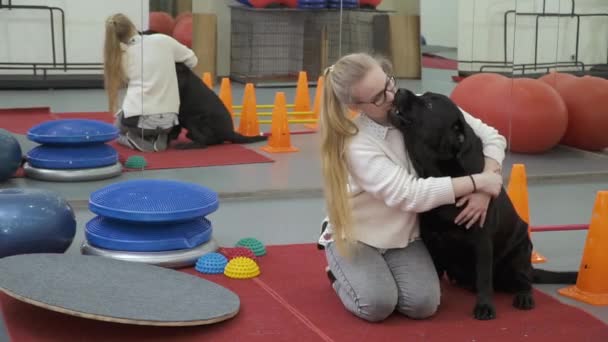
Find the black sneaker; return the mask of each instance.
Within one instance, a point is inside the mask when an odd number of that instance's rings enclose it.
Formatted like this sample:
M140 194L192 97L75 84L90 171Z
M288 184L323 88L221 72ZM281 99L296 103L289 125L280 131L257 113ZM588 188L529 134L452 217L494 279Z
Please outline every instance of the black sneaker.
M328 220L324 220L322 223L321 228L321 234L320 234L322 237L327 227L329 222ZM325 248L323 244L317 243L317 248L320 250L324 250Z
M333 285L336 280L336 279L333 273L330 269L328 265L325 269L326 273L327 276L329 280L331 285L333 286Z
M133 148L138 150L142 152L150 152L154 151L154 146L153 142L149 141L143 137L136 135L129 131L129 132L126 133L126 137L129 143Z

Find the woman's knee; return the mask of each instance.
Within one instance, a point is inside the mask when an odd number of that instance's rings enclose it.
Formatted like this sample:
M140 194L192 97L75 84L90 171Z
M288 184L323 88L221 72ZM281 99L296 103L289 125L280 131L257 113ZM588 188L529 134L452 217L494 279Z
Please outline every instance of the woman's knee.
M433 316L437 311L440 304L440 292L439 283L435 286L429 286L426 288L419 288L418 291L414 291L409 294L408 298L400 299L398 306L398 311L413 319L424 319Z
M357 316L371 322L379 322L384 320L392 314L397 306L398 302L398 296L396 291L393 293L389 292L389 293L377 291L376 293L360 297L357 304Z

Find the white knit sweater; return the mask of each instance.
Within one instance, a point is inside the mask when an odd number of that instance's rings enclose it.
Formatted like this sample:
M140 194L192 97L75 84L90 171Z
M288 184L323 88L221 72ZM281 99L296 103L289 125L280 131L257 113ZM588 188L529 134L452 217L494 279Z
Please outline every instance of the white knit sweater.
M128 86L124 95L122 106L125 117L169 113L178 113L180 102L175 66L175 62L183 62L191 68L195 67L198 61L193 51L173 38L163 34L153 34L151 35L137 35L132 38L128 45L121 44L124 51L123 58L123 63L128 81Z
M380 125L361 113L355 120L360 132L353 137L347 147L346 154L349 171L349 182L355 238L368 245L382 249L404 247L419 237L419 228L418 213L443 205L455 203L455 197L450 177L419 179L412 166L404 146L403 135L397 129ZM463 111L465 119L482 141L484 146L484 155L502 164L505 156L506 140L496 129L486 125L480 120ZM331 236L331 224L321 238L318 243L325 244Z

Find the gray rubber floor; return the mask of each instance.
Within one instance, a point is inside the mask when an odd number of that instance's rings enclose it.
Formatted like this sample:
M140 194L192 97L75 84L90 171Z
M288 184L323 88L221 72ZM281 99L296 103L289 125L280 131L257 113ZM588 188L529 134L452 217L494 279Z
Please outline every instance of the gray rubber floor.
M221 245L232 245L240 238L253 236L268 244L284 244L316 241L320 222L324 215L318 152L318 134L303 135L291 135L292 143L301 149L296 154L268 154L259 150L261 143L247 146L274 159L274 163L124 173L120 177L106 181L79 183L49 183L20 178L1 184L0 187L31 187L53 189L73 203L77 215L78 233L68 253L77 253L83 238L84 224L93 216L86 206L90 192L117 181L141 178L176 179L198 183L210 187L221 194L220 209L210 216L215 228L214 235ZM506 177L512 163L524 163L528 174L531 220L533 225L589 223L597 191L608 189L608 157L604 154L590 153L564 147L559 147L543 155L524 155L509 153L504 166ZM49 106L53 112L104 111L106 106L104 94L99 90L73 90L67 91L51 90L47 91L0 92L0 106L5 108L18 107ZM586 231L536 233L532 235L536 250L550 259L541 267L558 270L578 270L586 237ZM420 92L428 90L449 94L455 85L451 80L454 71L424 69L422 80L399 81L399 85ZM592 306L569 300L556 294L557 286L539 286L541 290L554 296L564 302L581 308L608 323L608 308ZM275 89L257 89L257 103L272 103ZM233 97L238 104L242 96L243 85L233 84ZM23 137L19 137L26 151L32 145ZM294 89L284 89L289 99L293 99ZM0 340L6 339L0 318ZM294 125L291 130L301 129ZM314 88L310 97L314 99Z

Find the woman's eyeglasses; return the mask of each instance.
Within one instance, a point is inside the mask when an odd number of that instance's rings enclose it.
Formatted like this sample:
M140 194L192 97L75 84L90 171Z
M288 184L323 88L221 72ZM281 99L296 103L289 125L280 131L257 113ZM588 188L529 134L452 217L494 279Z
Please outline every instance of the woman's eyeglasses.
M375 96L368 102L361 102L353 103L358 105L363 104L374 104L374 105L379 107L385 104L387 96L386 96L388 91L389 92L395 93L396 89L395 85L396 87L395 78L392 76L388 76L387 74L387 80L385 84L384 90L380 92Z

